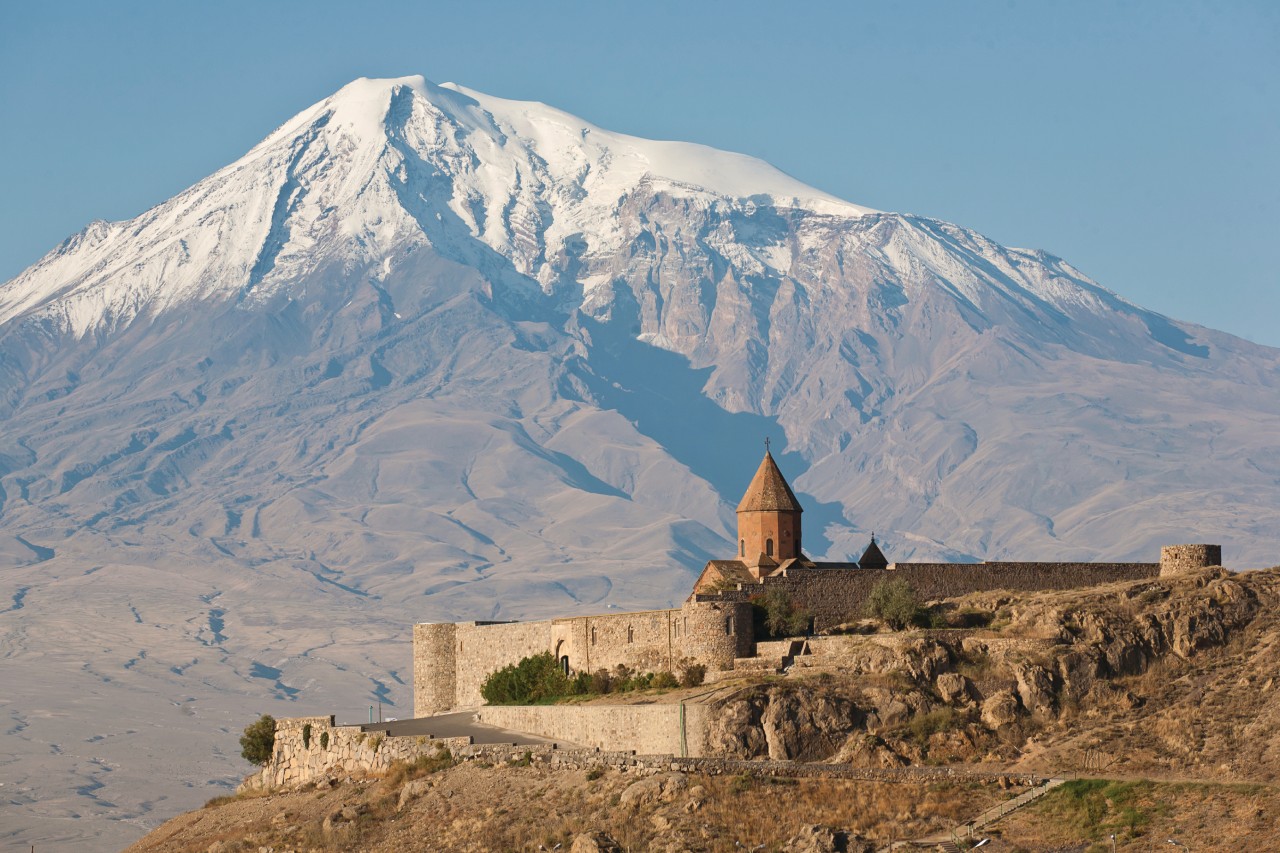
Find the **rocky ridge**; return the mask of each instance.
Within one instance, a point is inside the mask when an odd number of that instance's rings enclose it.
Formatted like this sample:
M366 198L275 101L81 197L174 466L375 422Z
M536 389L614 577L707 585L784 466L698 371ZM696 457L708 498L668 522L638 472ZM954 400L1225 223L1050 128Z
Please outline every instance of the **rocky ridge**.
M133 851L275 848L279 850L393 850L411 836L436 839L442 849L512 849L645 850L735 850L746 844L800 853L879 848L889 839L943 833L1015 794L999 783L1021 773L1078 777L1029 808L985 830L995 850L1056 849L1079 851L1115 832L1120 849L1142 850L1152 838L1177 837L1195 846L1225 841L1262 850L1278 840L1280 723L1274 705L1280 649L1280 568L1237 575L1218 569L1094 588L1027 595L984 593L936 603L935 612L986 626L814 638L822 653L798 656L787 675L739 685L716 708L720 755L782 761L777 778L690 759L685 772L669 771L658 762L580 767L510 757L468 761L421 778L402 766L380 780L330 779L305 791L241 799L181 817L133 847ZM926 766L893 782L805 776L802 762L885 769Z
M798 657L786 678L745 688L718 707L711 738L718 753L743 758L846 762L885 767L937 762L992 765L1048 774L1101 771L1261 782L1277 782L1280 753L1280 718L1273 707L1280 676L1280 569L1234 574L1216 568L1184 576L1114 584L1094 589L1024 595L984 592L949 601L937 611L989 623L984 628L916 631L903 634L817 638L814 655Z

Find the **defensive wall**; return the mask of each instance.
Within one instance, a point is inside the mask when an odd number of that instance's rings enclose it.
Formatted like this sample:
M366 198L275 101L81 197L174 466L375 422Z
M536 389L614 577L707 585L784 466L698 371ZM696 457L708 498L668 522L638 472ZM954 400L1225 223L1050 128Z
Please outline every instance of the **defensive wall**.
M921 599L930 600L989 590L1036 591L1086 587L1105 583L1165 576L1221 564L1221 546L1197 544L1163 547L1160 563L1011 562L953 563L898 562L881 569L861 569L856 564L791 566L785 572L730 588L692 594L681 608L565 618L539 622L419 624L414 629L415 716L425 716L484 704L479 688L490 673L535 654L551 652L568 672L594 672L622 665L641 672L676 671L685 661L704 664L711 672L733 669L735 659L755 656L751 598L776 589L814 615L814 630L819 632L858 617L873 587L883 579L905 578Z
M471 738L389 737L386 732L367 731L360 725L336 726L332 715L278 720L272 756L262 770L245 780L240 789L266 789L303 783L333 773L384 773L397 761L411 761L421 754L431 754L440 749L458 749L471 745Z
M1150 578L1160 574L1161 565L1157 563L1089 563L985 562L970 564L940 563L894 563L883 569L792 567L785 576L766 576L757 582L740 584L734 589L695 595L696 600L710 602L720 600L746 601L771 590L783 591L793 602L814 614L814 631L821 631L859 617L872 588L882 580L900 578L907 580L919 598L925 600L953 597L972 592L1002 589L1014 591L1039 591L1083 587L1118 581Z
M1161 551L1160 576L1164 577L1197 570L1205 567L1222 565L1221 545L1208 544L1188 544L1182 545L1163 546Z
M414 627L414 714L421 717L461 708L477 708L484 703L480 689L487 675L532 655L551 652L568 672L590 672L624 666L640 672L676 671L684 660L698 662L717 669L731 669L734 659L752 655L751 606L745 600L689 601L679 609L645 611L565 618L538 622L484 622L419 624Z
M310 717L277 720L276 746L271 760L259 771L246 778L237 791L273 790L329 780L340 781L339 777L386 773L396 761L412 761L420 756L432 756L447 748L455 760L496 763L528 761L559 768L587 769L605 767L642 776L669 771L706 773L710 775L752 775L760 777L849 779L880 782L920 782L961 780L1030 786L1041 785L1046 777L1036 774L978 771L948 767L859 768L846 764L827 764L654 754L638 754L624 750L565 749L550 745L469 744L469 738L434 739L418 736L389 737L385 732L365 731L370 727L333 725L333 717ZM356 744L361 748L344 750L333 746L339 742ZM303 730L310 725L309 738L303 742Z

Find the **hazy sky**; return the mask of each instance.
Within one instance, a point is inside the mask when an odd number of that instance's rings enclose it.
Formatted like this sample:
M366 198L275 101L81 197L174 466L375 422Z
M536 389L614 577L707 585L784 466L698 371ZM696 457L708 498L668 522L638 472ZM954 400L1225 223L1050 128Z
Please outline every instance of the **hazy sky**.
M240 156L282 121L356 77L420 74L505 97L545 101L607 128L647 137L689 140L759 156L814 186L870 207L933 216L974 228L1007 245L1042 248L1067 259L1113 291L1155 310L1280 347L1280 1L1260 2L776 2L358 2L115 3L6 2L0 10L0 187L0 280L8 279L92 219L130 219Z

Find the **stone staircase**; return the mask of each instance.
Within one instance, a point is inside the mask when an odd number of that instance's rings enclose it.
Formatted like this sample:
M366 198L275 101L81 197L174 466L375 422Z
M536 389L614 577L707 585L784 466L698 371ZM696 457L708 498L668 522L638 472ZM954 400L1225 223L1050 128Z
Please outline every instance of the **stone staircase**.
M810 653L807 640L802 638L757 643L755 657L734 659L733 674L754 673L780 674L790 667L796 657Z
M961 826L956 827L949 833L930 836L918 839L896 842L882 849L879 853L890 853L894 851L914 848L944 851L955 853L970 849L975 840L975 834L1011 813L1037 800L1069 780L1063 778L1051 778L1041 785L1027 791L1012 799L999 803Z

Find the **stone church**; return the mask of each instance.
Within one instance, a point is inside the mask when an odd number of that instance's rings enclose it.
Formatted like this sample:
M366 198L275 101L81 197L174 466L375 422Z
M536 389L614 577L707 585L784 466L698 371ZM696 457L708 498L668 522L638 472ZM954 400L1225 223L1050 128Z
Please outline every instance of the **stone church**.
M623 665L640 672L674 671L689 663L703 664L713 675L745 664L756 656L755 601L776 590L809 617L809 631L821 633L858 617L874 584L889 577L906 579L922 601L989 589L1034 590L1079 587L1221 564L1221 548L1214 545L1182 545L1163 548L1160 563L1055 563L1049 562L889 563L873 537L858 562L815 562L803 552L802 521L803 509L768 449L737 508L737 556L708 562L681 608L562 618L535 622L418 623L413 636L415 717L483 705L480 688L488 674L535 654L551 652L568 672L594 672Z

